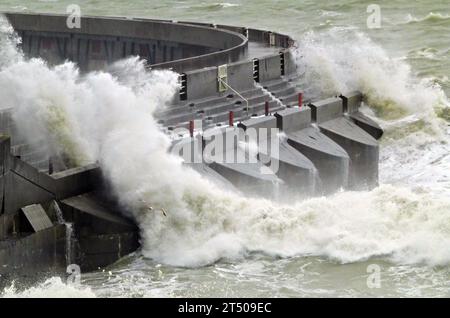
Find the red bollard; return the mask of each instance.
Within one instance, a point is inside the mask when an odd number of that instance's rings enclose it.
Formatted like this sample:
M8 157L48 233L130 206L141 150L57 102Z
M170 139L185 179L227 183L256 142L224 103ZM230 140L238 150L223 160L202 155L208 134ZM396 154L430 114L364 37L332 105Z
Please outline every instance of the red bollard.
M266 101L265 104L265 116L268 116L269 114L269 101Z
M231 111L229 113L229 126L232 126L230 127L234 126L234 113L235 112Z
M298 106L301 107L302 107L303 103L303 93L299 93L298 96Z
M194 135L194 122L192 119L189 123L189 129L190 137L192 138Z

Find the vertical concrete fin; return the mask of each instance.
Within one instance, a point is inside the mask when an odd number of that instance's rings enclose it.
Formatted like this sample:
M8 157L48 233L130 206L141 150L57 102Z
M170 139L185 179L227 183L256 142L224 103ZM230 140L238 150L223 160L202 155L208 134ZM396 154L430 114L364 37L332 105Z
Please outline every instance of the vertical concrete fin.
M3 135L0 134L0 215L5 214L5 205L6 187L5 182L7 173L10 169L11 164L10 155L11 141L9 136Z
M284 133L288 133L296 131L307 128L311 122L311 108L301 107L303 108L289 108L274 114L277 120L277 128L284 132Z
M329 98L321 101L314 102L308 105L311 109L312 113L312 120L318 124L343 116L343 103L342 99L338 98Z
M343 106L344 112L346 112L350 114L357 111L361 105L361 104L363 97L362 93L358 91L353 91L340 95L340 97L343 102Z

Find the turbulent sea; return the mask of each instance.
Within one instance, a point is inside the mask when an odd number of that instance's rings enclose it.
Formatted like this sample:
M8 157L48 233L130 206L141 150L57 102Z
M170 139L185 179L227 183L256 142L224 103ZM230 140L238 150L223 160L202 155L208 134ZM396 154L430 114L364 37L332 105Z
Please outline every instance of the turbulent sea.
M81 161L100 160L124 203L135 209L143 240L143 249L103 271L83 274L80 285L67 284L64 278L54 277L24 288L12 284L0 292L3 297L410 297L450 297L450 103L450 11L448 1L394 1L381 3L381 28L367 28L368 8L372 1L281 1L258 0L201 1L43 0L38 1L0 0L0 11L65 13L66 6L77 1L83 14L144 17L240 25L287 33L298 41L297 63L304 74L298 84L308 96L325 97L351 89L361 90L367 97L366 113L375 118L386 131L380 146L380 187L368 192L341 192L329 197L314 198L285 205L254 198L244 198L216 189L191 171L182 168L179 161L166 155L167 138L159 132L150 112L168 101L176 86L176 75L169 72L146 74L137 59L129 59L112 66L114 72L80 75L75 65L68 63L50 68L39 60L26 60L15 49L5 21L0 22L0 101L18 109L18 120L48 123L54 110L63 115L70 127L59 127L58 138L48 136L57 144L72 145L70 150ZM142 214L138 205L144 199L169 208L169 217ZM370 282L374 269L380 271L380 284L375 286ZM130 156L137 159L134 167L124 164ZM132 145L128 143L129 135L138 136ZM194 187L184 180L196 180Z

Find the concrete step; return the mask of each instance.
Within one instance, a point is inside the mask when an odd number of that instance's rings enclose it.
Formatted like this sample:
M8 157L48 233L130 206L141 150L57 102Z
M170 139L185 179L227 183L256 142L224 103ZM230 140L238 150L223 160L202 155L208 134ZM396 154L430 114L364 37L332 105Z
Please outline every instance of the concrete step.
M275 91L280 90L289 86L291 84L283 79L278 79L274 81L260 83L263 87L263 88L268 90L271 91Z
M299 92L296 91L296 92L286 95L278 97L286 106L298 106L298 96ZM308 102L306 101L304 100L304 102Z
M247 110L245 105L240 105L243 106L234 110L234 117L236 122L243 119L248 119L249 116L255 115L259 116L264 114L265 108L265 102L263 103L259 103L254 105L250 105L248 111L248 116L247 114ZM210 116L205 120L215 124L219 123L228 124L229 116L229 111L216 114L214 116ZM275 111L279 108L276 106L276 102L272 101L268 104L271 111Z
M234 108L244 107L246 106L246 102L242 100L238 100L233 103L220 104L215 106L209 107L205 107L204 112L205 115L212 115L219 112L224 111L228 111L236 109ZM261 103L263 103L270 100L270 96L267 94L262 94L264 95L260 95L252 97L248 99L249 105L253 105Z
M278 90L273 91L269 91L276 97L279 98L284 96L291 95L297 93L297 89L294 87L290 85L286 87Z
M174 115L167 118L161 118L160 123L166 126L176 125L177 123L192 120L210 117L223 112L235 111L238 108L242 107L246 107L246 102L242 100L237 100L233 102L222 103L208 107L205 107L194 112L195 111L186 112ZM248 99L249 106L260 104L270 100L270 96L261 91L261 95L257 95L252 97Z
M260 103L249 107L249 116L247 115L246 106L234 110L234 115L235 123L247 119L253 115L259 116L264 115L265 109L265 103ZM229 115L229 111L224 111L208 117L203 118L203 130L214 126L228 125ZM283 110L286 108L284 105L280 105L274 101L271 101L269 105L270 113L274 113L278 111ZM189 121L183 121L185 122L180 122L175 126L178 128L182 128L189 129ZM201 117L197 119L202 119Z
M158 112L154 116L162 119L172 114L176 114L180 112L186 111L187 109L191 109L191 111L195 111L200 110L206 107L210 107L213 105L221 104L229 102L234 102L242 99L234 93L231 93L225 96L214 96L202 99L196 100L191 101L183 103L178 103L167 109L163 111ZM255 96L263 95L261 88L255 86L255 87L249 90L241 92L239 93L245 98L251 98Z

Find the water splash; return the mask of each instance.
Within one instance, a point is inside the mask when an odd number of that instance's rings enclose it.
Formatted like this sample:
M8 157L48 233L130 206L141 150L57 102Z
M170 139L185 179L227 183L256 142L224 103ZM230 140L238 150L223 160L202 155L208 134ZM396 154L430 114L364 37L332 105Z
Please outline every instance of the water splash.
M310 32L304 35L299 41L300 45L296 55L297 65L306 70L301 83L305 88L306 94L315 98L339 94L347 91L358 90L364 93L367 103L375 112L377 116L390 121L394 121L414 113L420 119L425 121L435 132L439 132L441 123L437 114L444 109L449 109L450 104L443 90L430 78L421 79L415 76L410 66L401 59L391 58L383 48L373 42L363 32L345 30L334 28L328 31L320 33Z
M96 296L94 292L88 287L84 286L77 286L73 284L67 284L63 282L61 278L57 277L53 277L33 287L23 290L18 290L16 287L14 282L8 287L4 288L4 290L0 292L0 298L95 298Z
M24 130L33 127L28 136L45 135L51 149L57 149L88 161L98 161L121 202L133 214L141 229L144 256L168 264L182 266L203 266L221 259L239 259L255 251L285 257L297 255L321 255L343 262L356 262L380 255L396 262L449 265L450 223L450 202L444 197L437 197L431 192L405 187L384 185L370 192L342 192L328 198L317 198L285 205L266 200L241 197L216 186L182 165L181 159L168 154L170 140L160 129L152 115L155 110L169 103L177 88L177 74L169 71L146 72L138 59L128 59L113 66L110 72L98 72L81 75L74 64L68 62L52 68L38 59L13 59L1 62L0 75L0 99L15 108L17 121ZM411 97L412 91L402 81L404 74L390 82L398 86L394 91L376 77L386 75L378 69L361 78L361 70L371 65L366 46L353 49L364 53L363 58L353 60L346 47L346 61L338 46L327 53L325 47L317 51L318 64L311 55L305 57L312 62L307 77L315 74L324 86L316 89L335 91L348 88L354 83L374 96L383 91L406 111L417 110L410 98L423 101L424 109L431 109L437 99L433 89L425 88ZM47 128L52 112L47 111L50 104L64 114L64 119L53 131ZM167 211L167 216L149 211L147 204L162 207ZM386 68L392 67L383 58L374 65ZM346 66L350 72L333 72ZM396 70L408 73L405 67L401 66ZM135 74L136 82L128 74ZM66 137L71 146L67 149Z
M73 248L73 244L76 239L73 227L73 223L70 223L65 221L63 213L57 201L53 201L51 205L51 207L55 213L57 220L59 224L64 224L66 228L66 254L65 252L66 260L66 264L68 265L73 264L74 255L72 254L74 253Z

